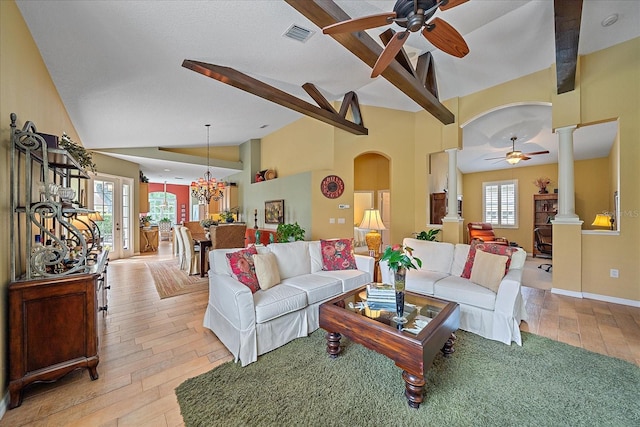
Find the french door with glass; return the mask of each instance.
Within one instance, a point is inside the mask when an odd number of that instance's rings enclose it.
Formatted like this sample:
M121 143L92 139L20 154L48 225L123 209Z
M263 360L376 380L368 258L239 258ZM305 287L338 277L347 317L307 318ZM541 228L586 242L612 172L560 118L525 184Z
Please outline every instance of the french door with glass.
M133 256L133 232L135 228L131 226L138 221L132 221L133 211L132 193L133 185L133 178L111 176L100 174L100 176L93 178L89 196L93 203L93 209L101 213L103 221L98 222L103 248L109 249L109 259L115 259Z

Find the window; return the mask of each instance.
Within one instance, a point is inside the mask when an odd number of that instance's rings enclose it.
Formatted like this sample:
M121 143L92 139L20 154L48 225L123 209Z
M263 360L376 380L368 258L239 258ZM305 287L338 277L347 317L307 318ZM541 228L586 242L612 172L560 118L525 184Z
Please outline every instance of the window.
M177 199L175 194L163 192L151 192L149 195L149 214L152 218L152 222L156 223L165 218L169 218L172 224L177 224L176 211L177 213Z
M488 182L483 183L483 203L484 221L493 225L505 228L517 228L517 180L508 180L510 181Z

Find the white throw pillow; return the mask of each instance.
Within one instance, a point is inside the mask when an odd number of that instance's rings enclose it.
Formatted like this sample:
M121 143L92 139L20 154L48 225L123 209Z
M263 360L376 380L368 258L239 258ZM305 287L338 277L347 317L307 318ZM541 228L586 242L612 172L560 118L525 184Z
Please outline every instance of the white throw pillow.
M471 272L470 280L474 283L489 289L497 294L501 281L505 274L506 264L509 257L501 255L492 254L480 250L476 252L475 258Z
M280 276L276 258L273 253L265 253L263 254L256 254L252 255L254 266L260 289L265 290L270 288L280 283Z

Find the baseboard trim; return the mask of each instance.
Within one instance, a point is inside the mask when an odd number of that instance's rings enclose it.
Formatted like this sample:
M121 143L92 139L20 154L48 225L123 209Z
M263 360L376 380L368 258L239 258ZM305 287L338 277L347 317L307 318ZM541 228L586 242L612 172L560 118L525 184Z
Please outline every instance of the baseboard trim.
M578 298L584 298L601 301L618 304L630 306L640 308L640 301L621 298L604 295L582 292L571 291L558 288L552 288L550 293Z
M0 420L3 418L8 408L10 400L9 399L9 395L8 390L7 392L4 396L0 402Z

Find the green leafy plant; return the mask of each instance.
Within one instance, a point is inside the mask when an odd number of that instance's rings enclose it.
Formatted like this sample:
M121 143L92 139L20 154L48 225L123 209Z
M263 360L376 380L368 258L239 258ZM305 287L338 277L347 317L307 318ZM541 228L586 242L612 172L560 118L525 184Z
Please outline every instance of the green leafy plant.
M207 218L200 221L200 225L206 230L208 231L208 228L213 225L217 225L217 221L214 220L209 218Z
M289 242L292 237L294 241L304 240L305 236L305 231L297 222L293 224L279 224L276 231L277 237L277 242Z
M82 168L90 170L95 173L96 171L96 166L92 159L92 155L90 152L86 151L84 147L73 142L69 136L64 133L61 137L59 142L60 146L66 150L72 157L76 159Z
M440 229L431 229L428 231L422 231L416 235L416 239L428 241L435 241L437 236L440 231Z
M229 220L234 220L234 213L231 211L220 211L218 215L222 221L225 221L229 222Z
M167 217L165 217L161 219L158 221L162 223L168 222L171 222L171 220Z
M151 222L152 221L152 217L149 215L144 215L140 217L140 222L143 223Z
M398 244L386 247L380 261L387 261L388 267L396 273L401 266L408 270L411 269L416 269L422 266L422 261L418 258L412 257L412 248ZM418 267L414 264L414 260L418 266Z

